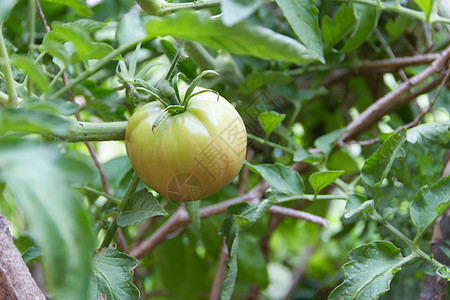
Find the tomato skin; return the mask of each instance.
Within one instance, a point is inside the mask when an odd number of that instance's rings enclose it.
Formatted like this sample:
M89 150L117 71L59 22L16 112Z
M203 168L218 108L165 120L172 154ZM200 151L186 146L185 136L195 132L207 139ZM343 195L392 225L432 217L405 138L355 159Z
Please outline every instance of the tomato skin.
M205 92L191 98L185 112L175 115L166 114L164 119L152 132L152 127L156 118L164 108L162 104L155 101L144 105L133 114L128 123L125 138L125 143L128 156L134 169L141 180L151 188L164 196L176 201L190 201L202 199L216 192L231 182L242 167L245 157L247 140L245 127L241 118L233 106L225 99L211 92Z

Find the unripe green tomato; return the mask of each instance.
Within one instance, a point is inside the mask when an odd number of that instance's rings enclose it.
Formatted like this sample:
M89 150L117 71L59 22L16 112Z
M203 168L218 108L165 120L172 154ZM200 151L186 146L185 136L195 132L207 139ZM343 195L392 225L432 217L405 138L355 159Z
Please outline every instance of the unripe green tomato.
M164 120L152 131L155 120L164 109L164 105L157 101L146 104L136 111L129 120L126 131L125 142L128 156L134 169L141 180L151 188L160 194L175 201L191 201L205 198L221 189L232 181L242 167L246 152L247 139L245 126L241 118L233 106L225 99L212 92L205 92L191 98L184 113L173 115L166 113Z

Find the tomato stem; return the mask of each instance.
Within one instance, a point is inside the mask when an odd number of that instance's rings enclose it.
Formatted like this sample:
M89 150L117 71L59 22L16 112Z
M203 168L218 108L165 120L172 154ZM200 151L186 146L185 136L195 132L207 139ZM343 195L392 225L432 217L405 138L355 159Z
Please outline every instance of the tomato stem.
M122 200L120 207L119 207L121 212L123 212L126 208L129 200L134 193L138 185L140 180L136 173L134 173L132 178L129 184L126 192ZM118 227L116 219L116 217L111 224L100 247L101 248L108 247L112 240L116 232Z
M168 81L170 79L173 72L180 59L182 54L184 50L184 43L185 43L184 39L181 39L180 41L180 45L176 55L173 60L169 69L164 79Z

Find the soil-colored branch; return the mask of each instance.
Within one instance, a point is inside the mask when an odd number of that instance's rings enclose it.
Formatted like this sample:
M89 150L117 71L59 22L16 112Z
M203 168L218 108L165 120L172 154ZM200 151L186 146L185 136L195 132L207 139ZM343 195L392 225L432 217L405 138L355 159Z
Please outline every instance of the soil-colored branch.
M325 219L321 217L301 211L290 208L279 206L273 205L269 210L270 213L283 216L292 218L301 219L318 225L326 227L328 225L328 221Z
M329 77L324 81L324 86L330 86L344 79L350 78L352 76L365 75L369 74L380 73L393 72L404 67L408 66L426 64L431 63L440 57L440 53L436 53L432 54L422 54L406 57L398 57L394 59L385 59L381 60L369 61L365 62L358 66L345 70L342 69L333 71Z
M300 256L300 260L293 273L294 278L290 288L283 300L287 300L292 299L292 297L299 283L300 283L304 273L306 269L307 264L310 257L314 252L314 248L310 246L308 246L302 251L302 255Z
M229 257L227 247L225 241L224 242L220 251L218 265L217 263L217 268L213 284L210 295L209 296L209 300L218 300L220 299L220 295L223 277L227 268L224 262Z
M450 265L450 258L442 251L442 247L448 247L446 241L450 240L450 212L448 209L443 215L436 220L434 226L429 254L442 263L446 265ZM438 276L433 276L426 274L425 276L424 285L419 298L421 300L445 300L448 283L448 281ZM443 177L450 175L450 150L447 150L444 161L442 176Z
M190 221L189 215L184 207L180 207L176 212L149 237L130 251L130 255L138 259L142 258L146 254L154 249L159 244L165 240L170 234L185 227ZM242 202L248 202L255 205L262 197L269 186L265 181L263 181L246 194L220 203L202 208L199 213L201 218L204 218L212 216L225 212L227 208L231 205ZM275 214L293 218L301 219L323 226L327 226L327 220L318 216L288 208L277 206L272 206L269 210L269 212Z
M372 124L374 124L380 115L384 115L386 108L394 104L411 88L422 82L434 74L440 71L450 56L450 46L440 53L439 57L426 69L417 75L411 78L406 82L402 83L397 89L385 95L370 106L356 119L346 126L347 132L339 139L338 144L341 145L345 141L355 136L360 133L366 128Z
M32 277L19 252L13 242L9 229L9 224L6 220L6 218L0 215L0 294L0 299L45 299L45 297L40 290Z
M63 141L68 142L75 142L98 141L103 141L124 140L127 123L125 120L121 122L104 122L100 123L88 122L73 122L68 131L65 135L56 136L57 138Z

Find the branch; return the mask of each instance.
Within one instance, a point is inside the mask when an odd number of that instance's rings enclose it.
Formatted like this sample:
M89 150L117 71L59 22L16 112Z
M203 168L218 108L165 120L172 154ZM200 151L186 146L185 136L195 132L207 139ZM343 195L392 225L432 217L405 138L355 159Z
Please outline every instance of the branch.
M354 76L365 74L380 73L385 73L392 72L407 66L416 65L426 64L431 63L440 57L440 53L435 53L433 54L423 54L406 57L398 57L394 59L385 59L381 60L369 61L365 62L358 66L348 69L344 70L342 69L333 71L329 77L325 81L323 86L330 86L336 83L341 80Z
M432 75L440 71L443 64L445 64L450 55L450 46L440 53L437 59L433 61L432 65L427 68L423 71L402 84L395 90L390 92L378 100L361 113L359 117L346 126L347 132L339 139L338 144L341 145L347 140L362 132L364 128L374 123L381 113L383 116L386 107L392 105L407 92L410 88L415 86Z
M102 122L98 123L90 122L73 122L68 131L65 135L55 136L59 139L66 142L75 142L98 141L103 141L124 140L127 121L123 121L121 122Z
M431 23L439 22L444 23L450 24L450 19L446 18L437 15L431 15L429 21L424 12L416 10L401 6L401 5L378 1L372 0L339 0L346 2L351 2L364 4L376 7L383 10L390 11L403 15L418 19L422 21L428 21Z
M130 255L138 259L142 258L146 254L151 251L159 244L165 240L170 234L185 227L190 221L189 215L184 207L179 207L175 213L149 237L130 251ZM269 187L265 181L263 181L246 194L220 203L202 208L199 213L201 218L204 218L212 216L225 212L227 208L231 205L242 202L257 203L262 197L264 193ZM271 213L304 220L323 226L327 226L327 220L318 216L288 208L277 206L273 206L268 210Z
M218 265L217 263L217 268L216 273L211 291L209 298L209 300L219 300L223 277L227 268L225 264L225 260L229 257L227 249L227 246L224 239L224 241L220 251Z
M0 215L0 295L0 299L45 299L45 297L42 293L32 277L19 252L13 242L9 229L9 224L6 220L6 218Z
M286 217L301 219L318 225L326 227L328 225L328 221L325 219L321 217L307 213L306 212L280 206L274 205L269 210L270 213Z

